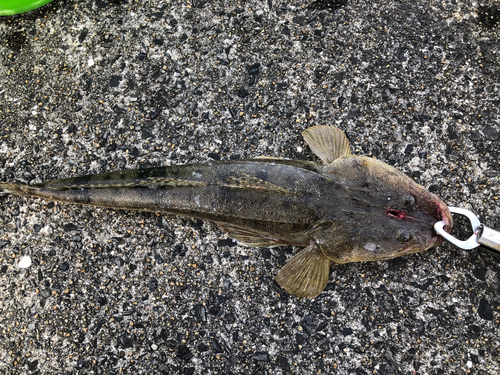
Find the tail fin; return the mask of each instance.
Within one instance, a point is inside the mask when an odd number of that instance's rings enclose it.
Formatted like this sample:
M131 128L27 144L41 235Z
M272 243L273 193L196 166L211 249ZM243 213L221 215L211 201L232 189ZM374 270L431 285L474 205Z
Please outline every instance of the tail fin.
M0 182L0 196L3 195L9 194L18 195L23 195L23 191L22 186L17 184Z

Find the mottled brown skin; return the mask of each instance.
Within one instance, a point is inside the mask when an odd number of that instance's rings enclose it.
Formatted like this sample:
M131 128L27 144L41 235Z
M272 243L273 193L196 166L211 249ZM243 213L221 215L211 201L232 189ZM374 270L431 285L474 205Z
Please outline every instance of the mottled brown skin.
M444 219L447 223L447 229L451 229L451 214L445 204L437 197L397 170L375 159L361 156L352 156L346 158L338 159L331 164L321 168L323 173L336 179L345 191L345 204L333 225L313 235L325 255L337 263L380 260L398 257L406 254L423 251L442 243L442 238L433 231L434 222Z
M418 251L423 251L441 242L441 238L434 233L433 224L442 218L443 212L440 207L446 207L440 200L407 177L388 165L367 157L353 156L339 159L324 167L313 162L276 159L241 160L106 173L54 181L32 186L19 186L20 193L51 200L113 208L161 212L215 221L224 229L243 228L262 237L257 246L276 246L284 244L306 246L315 240L327 257L338 263L387 259ZM284 189L286 192L251 186L237 186L232 183L232 178L252 176ZM168 177L174 179L173 185L163 186L148 185L147 178ZM414 219L399 218L387 213L388 210L401 210ZM199 186L175 186L179 185L191 182ZM416 202L412 205L409 196L413 196Z
M444 221L446 230L451 230L452 220L449 210L441 200L390 166L371 158L351 155L348 140L340 129L327 126L316 126L303 131L304 139L324 163L277 159L273 158L253 160L227 161L107 173L60 180L30 186L4 183L0 183L0 193L34 196L49 200L113 208L161 212L213 221L231 237L248 246L278 246L286 244L306 247L284 265L275 279L285 290L299 297L314 297L320 294L327 285L331 260L338 263L382 260L425 250L440 243L443 239L434 232L433 226L438 221Z

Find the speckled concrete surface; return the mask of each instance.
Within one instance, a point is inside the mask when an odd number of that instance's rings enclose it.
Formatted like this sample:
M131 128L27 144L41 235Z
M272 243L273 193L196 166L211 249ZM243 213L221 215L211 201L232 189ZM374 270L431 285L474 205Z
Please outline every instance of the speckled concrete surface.
M400 169L453 205L463 206L476 212L486 224L499 229L500 127L500 2L463 0L354 0L312 4L299 1L85 1L58 1L27 15L0 19L0 180L26 183L118 169L269 155L303 159L313 158L300 136L300 131L313 124L334 124L346 131L356 153L374 156ZM0 201L0 372L4 374L447 374L496 374L500 368L500 266L499 259L481 251L465 252L446 244L427 252L390 261L334 266L328 289L314 300L298 299L283 292L273 278L296 249L289 247L271 249L239 247L210 223L149 214L80 207L5 196ZM466 237L468 228L459 221L455 232ZM18 267L27 255L32 263L27 269Z

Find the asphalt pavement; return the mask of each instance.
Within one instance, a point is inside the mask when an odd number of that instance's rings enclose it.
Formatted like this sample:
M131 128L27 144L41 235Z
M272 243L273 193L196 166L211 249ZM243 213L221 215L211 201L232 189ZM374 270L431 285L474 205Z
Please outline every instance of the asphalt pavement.
M334 125L345 131L355 154L376 157L402 171L451 205L471 209L488 227L500 228L500 1L479 0L352 0L327 2L206 0L95 1L58 0L29 14L0 18L0 181L31 183L107 171L164 165L251 158L263 155L317 161L299 133L311 125ZM0 197L0 373L7 374L495 374L500 373L500 259L482 250L463 251L447 243L425 252L387 261L333 265L328 288L315 299L299 299L284 292L273 278L298 247L248 248L233 242L212 223L157 214L76 206L20 197ZM470 235L466 220L457 220L454 233L462 239Z

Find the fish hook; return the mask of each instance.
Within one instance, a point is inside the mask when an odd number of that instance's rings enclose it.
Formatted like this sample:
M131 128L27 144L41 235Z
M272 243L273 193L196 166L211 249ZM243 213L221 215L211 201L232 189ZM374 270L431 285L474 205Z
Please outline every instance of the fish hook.
M467 240L463 241L458 239L444 230L445 223L442 221L435 222L434 228L437 233L452 244L464 250L471 250L481 245L492 251L495 255L500 256L500 232L488 227L481 223L475 214L466 209L453 207L448 207L451 213L462 215L468 218L474 232L472 236Z

